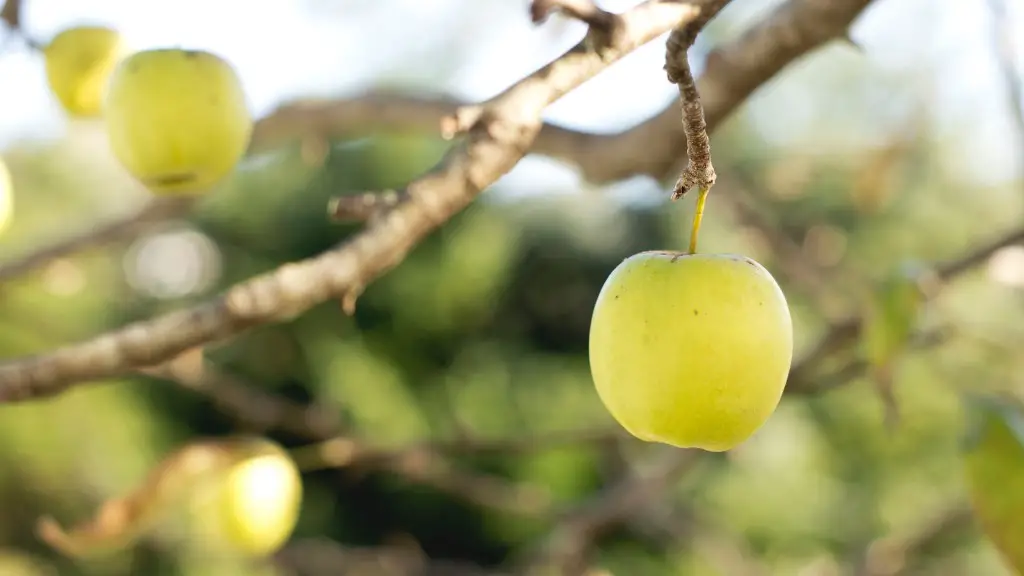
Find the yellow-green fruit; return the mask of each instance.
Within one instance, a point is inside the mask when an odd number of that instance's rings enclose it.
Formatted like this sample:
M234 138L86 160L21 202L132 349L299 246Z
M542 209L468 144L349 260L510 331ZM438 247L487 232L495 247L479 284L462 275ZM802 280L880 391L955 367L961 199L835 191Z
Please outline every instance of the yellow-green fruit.
M1024 415L1020 405L1012 401L986 396L974 397L967 405L972 423L963 459L970 500L979 525L1010 566L1019 574L1024 575Z
M248 146L253 124L246 97L239 78L231 65L219 56L204 51L175 49L156 49L138 52L123 60L115 71L109 86L104 116L112 150L127 171L156 194L206 193L233 171Z
M67 113L76 116L88 117L101 115L105 91L109 79L122 55L123 44L120 34L115 30L99 26L80 26L67 29L57 34L44 49L46 76L50 88Z
M634 436L647 441L717 452L731 449L747 439L764 424L780 402L792 360L793 345L792 322L786 298L769 272L757 262L744 256L725 254L688 254L648 250L625 259L608 277L595 304L590 331L589 355L592 375L599 397L614 418Z
M10 174L5 163L0 158L0 234L4 231L12 219L14 206L13 191L13 187Z
M240 438L231 442L238 444L231 451L231 462L207 476L206 480L197 484L191 498L192 522L191 539L209 550L256 557L272 554L286 542L296 526L302 501L302 484L299 470L287 452L272 442L257 438Z

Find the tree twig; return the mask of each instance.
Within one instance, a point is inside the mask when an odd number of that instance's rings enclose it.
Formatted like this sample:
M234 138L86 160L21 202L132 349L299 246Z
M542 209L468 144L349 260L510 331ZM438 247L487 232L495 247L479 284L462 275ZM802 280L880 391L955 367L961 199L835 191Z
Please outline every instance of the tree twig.
M144 375L169 381L209 399L218 410L235 421L248 432L263 433L272 430L282 431L304 439L319 440L339 435L340 421L321 406L300 404L262 390L203 359L202 350L197 348L174 360L158 367L140 371Z
M689 28L680 28L672 32L666 43L666 59L665 68L669 81L677 85L679 90L683 115L682 123L686 139L687 165L678 179L672 194L673 199L681 199L691 187L696 186L705 194L712 188L716 179L716 174L712 163L710 145L704 111L696 84L689 65L687 53L697 37Z

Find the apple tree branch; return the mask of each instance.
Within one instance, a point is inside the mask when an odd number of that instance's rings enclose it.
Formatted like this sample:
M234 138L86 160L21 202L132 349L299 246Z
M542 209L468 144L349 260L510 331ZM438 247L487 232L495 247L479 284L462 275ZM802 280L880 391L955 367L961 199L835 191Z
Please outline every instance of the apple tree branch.
M366 285L401 262L420 240L474 200L477 194L511 169L528 152L542 125L541 114L550 104L635 49L666 32L694 21L706 22L727 3L723 0L668 2L649 0L620 15L623 33L609 37L607 43L589 47L583 42L486 103L476 120L466 127L466 137L452 148L437 166L404 187L404 199L347 241L315 257L291 263L236 285L216 298L45 353L9 360L0 366L0 402L21 401L55 395L75 383L121 375L141 367L160 365L192 348L222 341L259 325L291 319L319 303L361 292Z

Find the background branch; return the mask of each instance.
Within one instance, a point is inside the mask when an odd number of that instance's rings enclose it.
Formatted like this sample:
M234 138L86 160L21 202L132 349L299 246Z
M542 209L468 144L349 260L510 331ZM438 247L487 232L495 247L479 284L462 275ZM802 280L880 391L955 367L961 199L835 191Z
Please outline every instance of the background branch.
M707 127L711 132L759 86L795 60L831 40L845 37L847 27L870 2L866 0L838 0L829 4L809 0L789 0L737 38L710 52L704 73L696 85L702 96ZM279 107L256 123L249 148L250 155L272 150L290 142L342 138L370 130L404 130L436 131L446 120L467 107L464 103L445 96L419 97L373 92L352 99L326 100L305 99ZM686 138L673 104L653 118L623 132L607 135L584 133L544 123L529 152L558 159L579 168L586 179L594 183L608 183L642 173L660 180L686 163ZM136 232L135 213L95 228L90 234L66 239L27 254L8 264L0 264L0 281L25 273L57 257L65 256L87 246L120 241ZM335 214L338 219L364 219L368 217L341 198Z

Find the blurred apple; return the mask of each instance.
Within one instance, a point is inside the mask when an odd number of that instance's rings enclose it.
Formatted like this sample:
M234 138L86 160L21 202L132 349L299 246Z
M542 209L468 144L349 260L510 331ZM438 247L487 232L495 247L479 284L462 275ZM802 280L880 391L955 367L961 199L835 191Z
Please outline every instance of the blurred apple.
M244 90L233 67L221 57L204 51L167 48L136 52L121 62L111 78L104 115L113 153L130 174L155 194L202 194L208 192L232 172L247 149L253 125Z
M73 116L90 117L100 115L107 83L122 53L123 46L120 34L115 30L100 26L79 26L66 29L55 36L43 50L48 83L51 90L66 111Z

